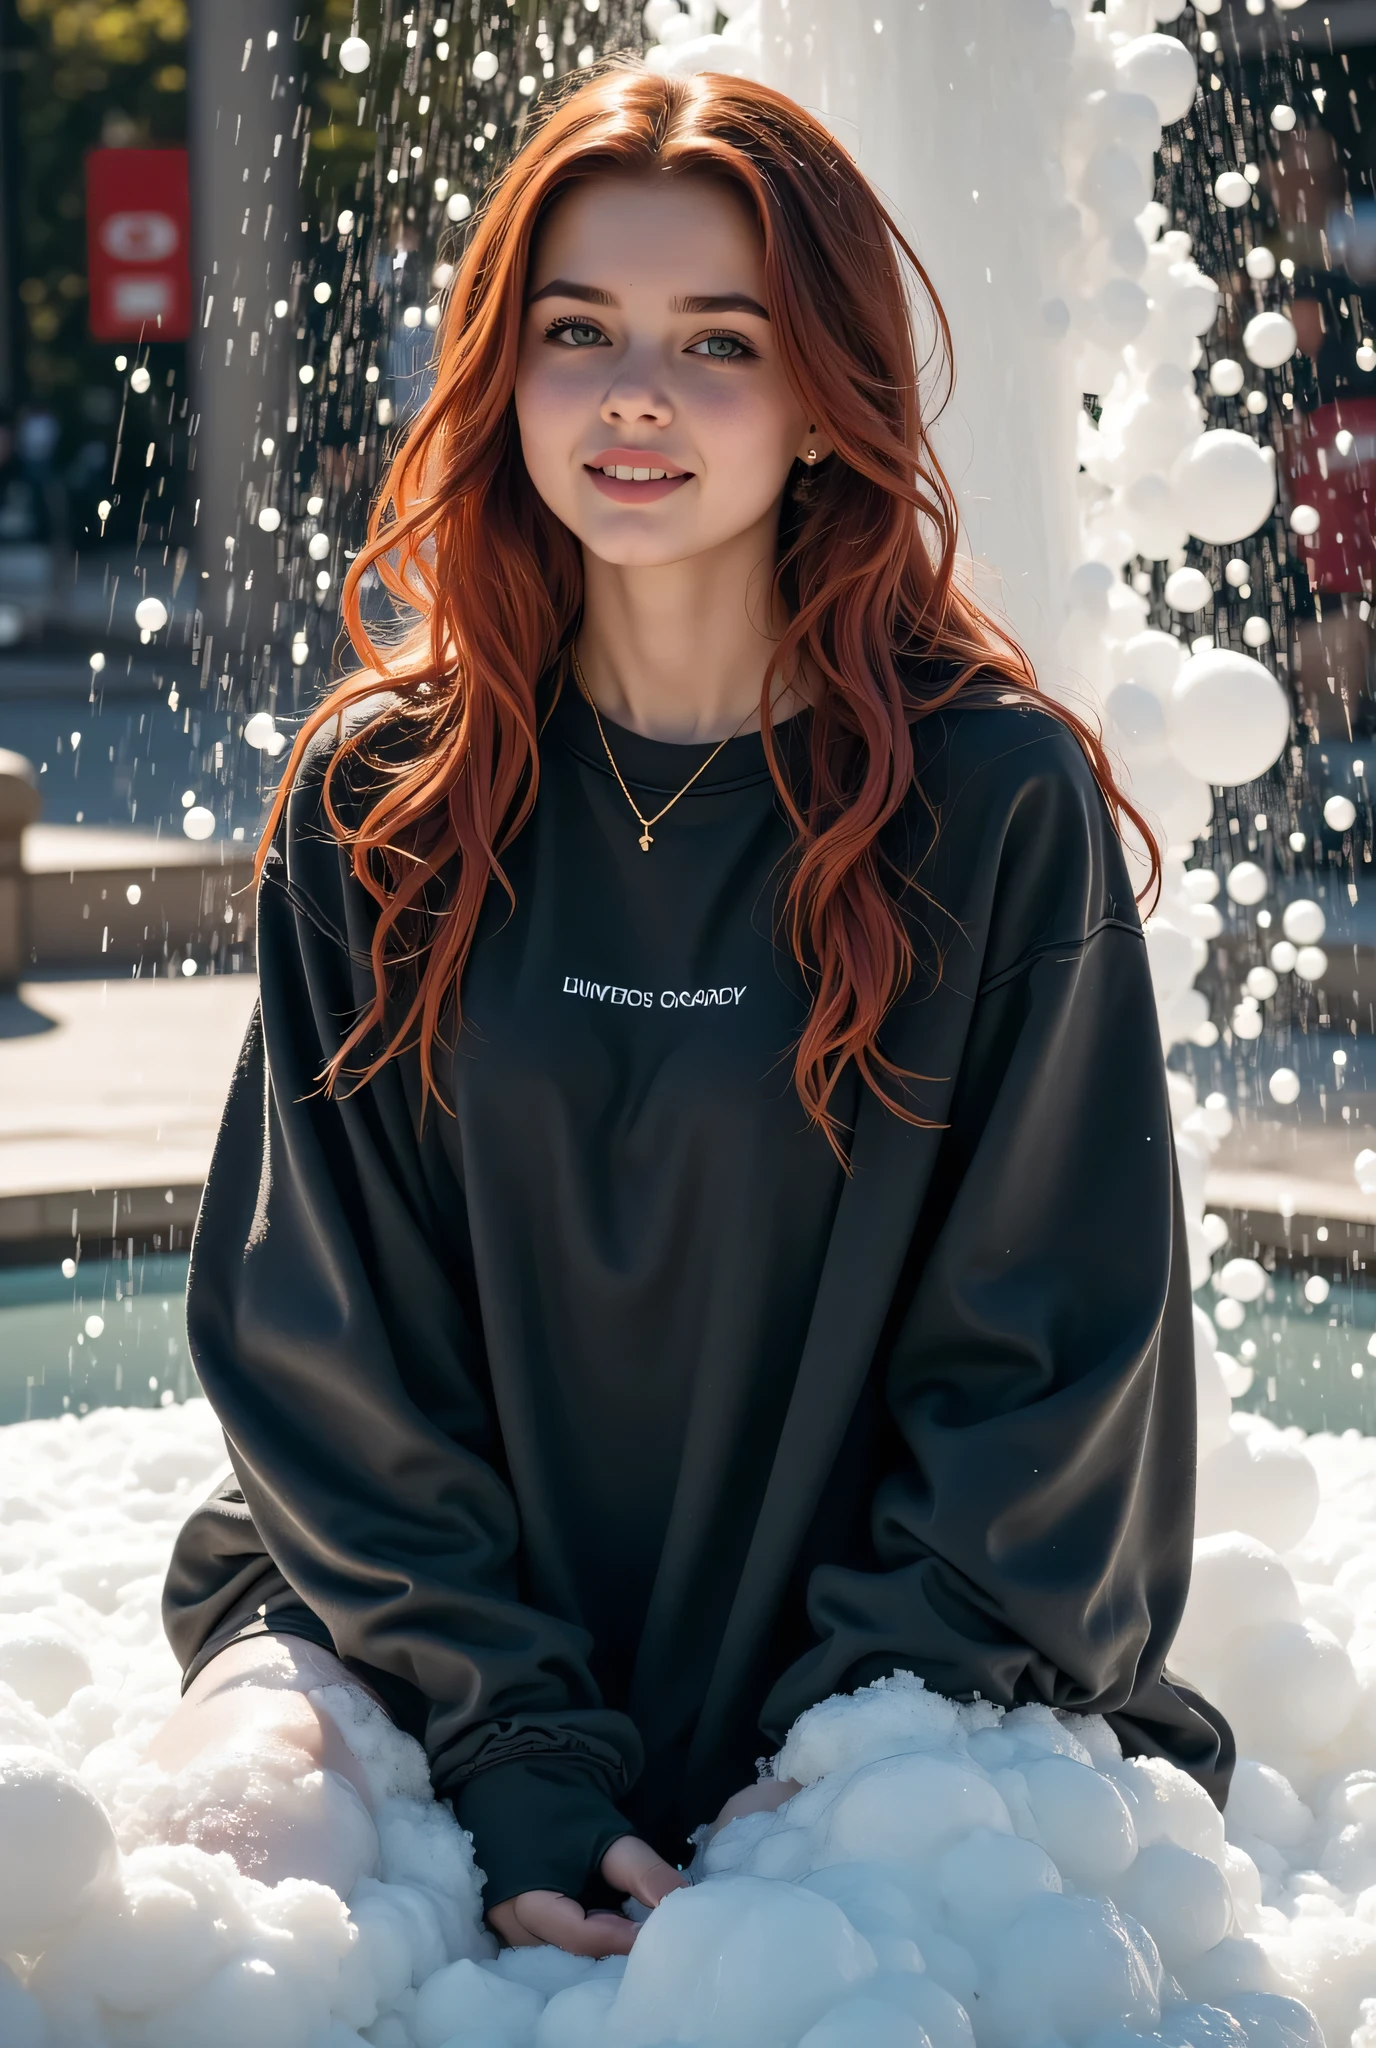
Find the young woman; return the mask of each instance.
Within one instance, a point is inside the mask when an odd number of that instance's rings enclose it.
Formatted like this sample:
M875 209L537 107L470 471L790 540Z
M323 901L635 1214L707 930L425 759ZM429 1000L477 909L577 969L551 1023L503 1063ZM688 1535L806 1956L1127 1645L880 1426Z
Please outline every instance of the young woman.
M789 1796L755 1766L810 1703L903 1667L947 1694L1105 1713L1127 1751L1170 1756L1223 1799L1233 1752L1219 1717L1163 1669L1188 1583L1194 1456L1191 1306L1160 1047L1137 910L1116 828L1127 807L1092 733L1038 694L1023 658L956 585L956 512L922 426L903 241L843 150L795 104L752 83L615 70L563 100L488 197L454 286L432 396L395 460L344 601L360 662L303 726L263 841L259 911L261 1002L230 1097L195 1241L188 1315L197 1370L224 1423L234 1476L185 1525L169 1575L164 1613L188 1686L161 1753L180 1758L254 1719L317 1758L348 1763L305 1695L325 1674L360 1681L426 1743L435 1786L474 1837L490 1921L505 1938L604 1954L633 1940L618 1894L656 1903L704 1817ZM373 564L410 620L387 645L361 623L358 578Z

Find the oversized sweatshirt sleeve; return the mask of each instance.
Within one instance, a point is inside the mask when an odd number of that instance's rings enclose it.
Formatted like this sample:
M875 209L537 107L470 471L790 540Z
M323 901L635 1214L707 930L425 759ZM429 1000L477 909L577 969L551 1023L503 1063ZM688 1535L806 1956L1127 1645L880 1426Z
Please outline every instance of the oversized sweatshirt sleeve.
M259 894L260 1001L230 1093L196 1232L188 1300L190 1343L200 1379L223 1424L233 1469L266 1552L351 1665L408 1682L427 1702L425 1736L434 1783L473 1833L490 1906L528 1887L579 1893L612 1840L631 1831L615 1804L641 1768L641 1745L633 1723L605 1707L589 1671L587 1631L524 1604L519 1583L517 1510L506 1482L473 1287L462 1191L433 1132L437 1108L421 1124L413 1060L392 1060L369 1085L329 1095L320 1073L369 993L371 908L319 811L320 760L307 761L265 870Z
M907 1667L949 1697L1031 1702L1111 1715L1128 1748L1172 1755L1206 1781L1224 1765L1228 1738L1162 1670L1187 1592L1192 1537L1195 1436L1192 1312L1162 1055L1146 953L1120 848L1079 746L1040 713L1009 793L996 776L972 775L966 796L981 815L952 805L950 860L989 861L993 871L948 1121L875 1371L880 1451L864 1566L824 1563L810 1574L807 1611L818 1640L773 1686L761 1723L775 1739L815 1700Z

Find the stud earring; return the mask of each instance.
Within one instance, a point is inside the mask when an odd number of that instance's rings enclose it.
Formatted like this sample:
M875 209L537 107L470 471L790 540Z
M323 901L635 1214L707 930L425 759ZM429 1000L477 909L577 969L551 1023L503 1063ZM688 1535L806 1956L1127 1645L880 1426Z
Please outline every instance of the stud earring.
M810 463L814 463L818 458L818 452L814 447L806 452L806 460Z

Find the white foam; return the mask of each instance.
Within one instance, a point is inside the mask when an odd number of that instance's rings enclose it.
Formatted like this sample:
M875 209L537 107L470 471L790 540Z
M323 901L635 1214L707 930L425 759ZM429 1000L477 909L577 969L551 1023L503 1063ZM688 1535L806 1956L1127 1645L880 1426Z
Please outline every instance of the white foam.
M0 1973L0 2039L16 2048L303 2048L657 2048L662 2043L792 2048L1018 2048L1036 2038L1074 2048L1125 2048L1142 2039L1205 2048L1315 2048L1305 2000L1334 2048L1376 2048L1376 1439L1280 1433L1255 1417L1233 1417L1227 1441L1285 1476L1251 1533L1204 1537L1176 1660L1251 1737L1225 1823L1194 1781L1160 1760L1123 1760L1107 1724L1032 1707L955 1706L904 1673L803 1715L775 1764L805 1788L777 1812L745 1816L698 1846L693 1883L648 1917L629 1960L594 1964L547 1949L502 1952L482 1926L471 1842L430 1794L423 1754L355 1687L315 1694L343 1730L365 1790L252 1742L170 1778L146 1758L149 1738L178 1700L178 1675L158 1623L160 1581L177 1527L223 1461L218 1429L205 1402L155 1411L112 1410L0 1430L0 1642L15 1645L0 1691ZM280 1862L245 1876L264 1840ZM1212 1515L1207 1458L1200 1513Z

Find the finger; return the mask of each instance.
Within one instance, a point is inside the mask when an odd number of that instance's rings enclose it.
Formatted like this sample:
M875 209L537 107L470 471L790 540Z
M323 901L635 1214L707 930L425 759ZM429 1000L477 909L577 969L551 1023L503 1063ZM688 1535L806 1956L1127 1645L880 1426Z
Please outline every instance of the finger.
M527 1934L515 1912L512 1902L507 1900L489 1910L486 1916L488 1924L508 1946L517 1947L536 1944L533 1937Z
M532 1912L538 1917L544 1904L554 1904L566 1896L550 1890L541 1890L515 1895L490 1909L486 1915L488 1922L510 1946L540 1945L546 1938L531 1930L524 1917L526 1911Z
M598 1910L585 1916L582 1946L572 1952L598 1958L614 1955L629 1955L639 1931L636 1924L620 1914Z
M650 1845L639 1838L628 1835L617 1839L604 1854L601 1869L607 1882L633 1896L643 1904L653 1907L671 1891L687 1885L690 1880L661 1857Z
M550 1890L521 1893L489 1910L487 1921L512 1947L554 1945L570 1953L595 1957L628 1952L637 1931L633 1923L616 1913L586 1913L576 1900Z
M646 1872L634 1894L645 1905L653 1907L674 1890L691 1887L692 1880L685 1873L660 1858L651 1869Z
M618 1913L585 1913L575 1898L555 1898L530 1908L522 1901L517 1905L524 1927L541 1942L546 1942L572 1956L629 1956L637 1931L636 1924Z
M748 1808L742 1803L748 1800L749 1792L739 1792L727 1799L711 1824L711 1832L715 1833Z
M714 1833L734 1819L750 1813L776 1810L803 1788L798 1782L790 1779L764 1779L742 1790L726 1801L709 1831Z
M512 1946L542 1945L552 1938L542 1930L552 1915L557 1923L560 1904L573 1908L574 1914L581 1918L582 1908L562 1894L549 1890L532 1890L512 1897L489 1910L486 1916L490 1925Z

